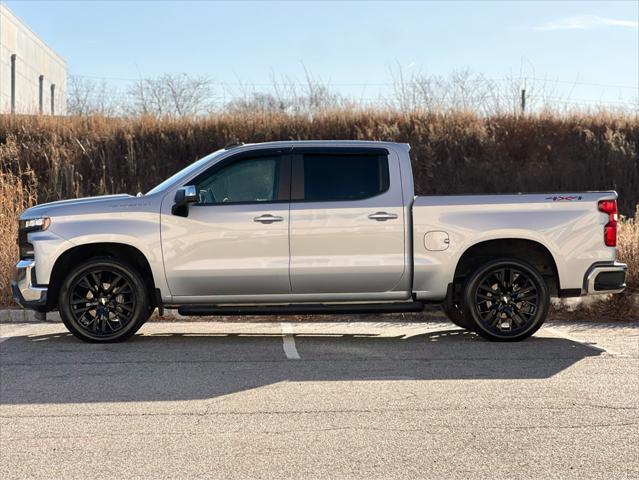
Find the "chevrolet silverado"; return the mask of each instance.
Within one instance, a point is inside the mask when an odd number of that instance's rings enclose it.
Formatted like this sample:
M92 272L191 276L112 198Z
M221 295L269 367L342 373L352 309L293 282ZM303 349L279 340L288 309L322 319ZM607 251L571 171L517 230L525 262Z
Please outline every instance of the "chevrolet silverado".
M20 256L12 295L21 306L43 312L59 309L64 324L74 335L88 342L115 342L131 337L157 309L176 308L184 315L398 312L422 311L426 303L439 303L453 323L495 341L517 341L532 335L546 319L550 298L621 292L624 288L626 265L616 262L617 195L614 191L486 195L415 196L408 144L360 141L285 141L270 143L228 146L195 162L143 195L112 195L61 201L34 206L20 215L18 240Z

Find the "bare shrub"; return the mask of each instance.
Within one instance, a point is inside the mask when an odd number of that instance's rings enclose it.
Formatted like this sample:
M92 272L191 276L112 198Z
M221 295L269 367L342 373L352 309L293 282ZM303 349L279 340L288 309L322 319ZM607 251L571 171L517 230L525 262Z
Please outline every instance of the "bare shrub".
M160 117L180 117L200 115L208 113L213 109L212 102L213 93L211 80L206 77L196 77L185 74L165 74L159 77L142 79L137 82L128 90L129 102L126 107L127 113L134 116L149 115Z
M68 115L82 116L94 115L113 116L121 112L121 106L116 94L105 81L98 82L91 79L77 76L70 76L67 86L67 111Z
M272 84L269 91L262 91L249 84L240 85L239 91L229 91L229 95L234 99L224 104L224 111L231 114L244 113L280 113L312 115L321 112L352 106L352 102L347 101L343 96L333 91L328 84L313 76L309 71L305 69L305 82L299 83L288 77L272 77Z

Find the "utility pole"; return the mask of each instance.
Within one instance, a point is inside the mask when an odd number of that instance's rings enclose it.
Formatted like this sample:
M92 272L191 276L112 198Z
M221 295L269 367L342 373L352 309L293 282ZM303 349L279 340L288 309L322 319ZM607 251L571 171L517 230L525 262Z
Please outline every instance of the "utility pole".
M523 114L525 113L526 101L526 91L527 90L523 89L521 91L521 113Z

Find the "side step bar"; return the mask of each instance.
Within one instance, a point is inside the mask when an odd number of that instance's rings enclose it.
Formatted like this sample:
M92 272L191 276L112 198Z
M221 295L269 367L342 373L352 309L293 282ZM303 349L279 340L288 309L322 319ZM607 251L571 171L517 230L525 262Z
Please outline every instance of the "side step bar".
M188 316L241 315L275 315L298 314L348 314L377 313L420 312L424 310L424 302L413 301L413 302L378 303L364 304L301 304L279 305L218 306L214 305L198 305L182 306L178 308L178 314Z

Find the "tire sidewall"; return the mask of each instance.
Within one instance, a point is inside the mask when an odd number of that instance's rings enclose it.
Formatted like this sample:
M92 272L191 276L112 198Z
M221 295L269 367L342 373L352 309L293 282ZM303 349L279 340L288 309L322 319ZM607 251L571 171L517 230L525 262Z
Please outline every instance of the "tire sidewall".
M61 287L59 297L59 308L62 320L67 328L77 337L85 341L95 343L110 343L124 340L133 335L148 318L149 300L147 290L144 282L136 270L127 264L118 260L110 258L95 258L87 261L79 265L70 272L64 280ZM79 325L71 311L69 303L70 288L79 277L88 271L100 267L114 271L128 279L134 290L136 303L132 318L127 325L112 336L104 337L92 335Z
M464 314L466 319L473 323L474 330L482 336L491 340L508 342L522 340L531 336L539 329L544 322L546 318L549 306L549 292L546 282L539 272L529 263L515 259L505 258L495 260L484 264L471 275L466 283L464 290ZM526 330L522 331L515 335L500 336L491 331L486 328L478 317L475 307L474 293L479 283L487 272L499 266L506 266L509 265L526 271L534 281L538 290L539 294L538 308L534 320Z

